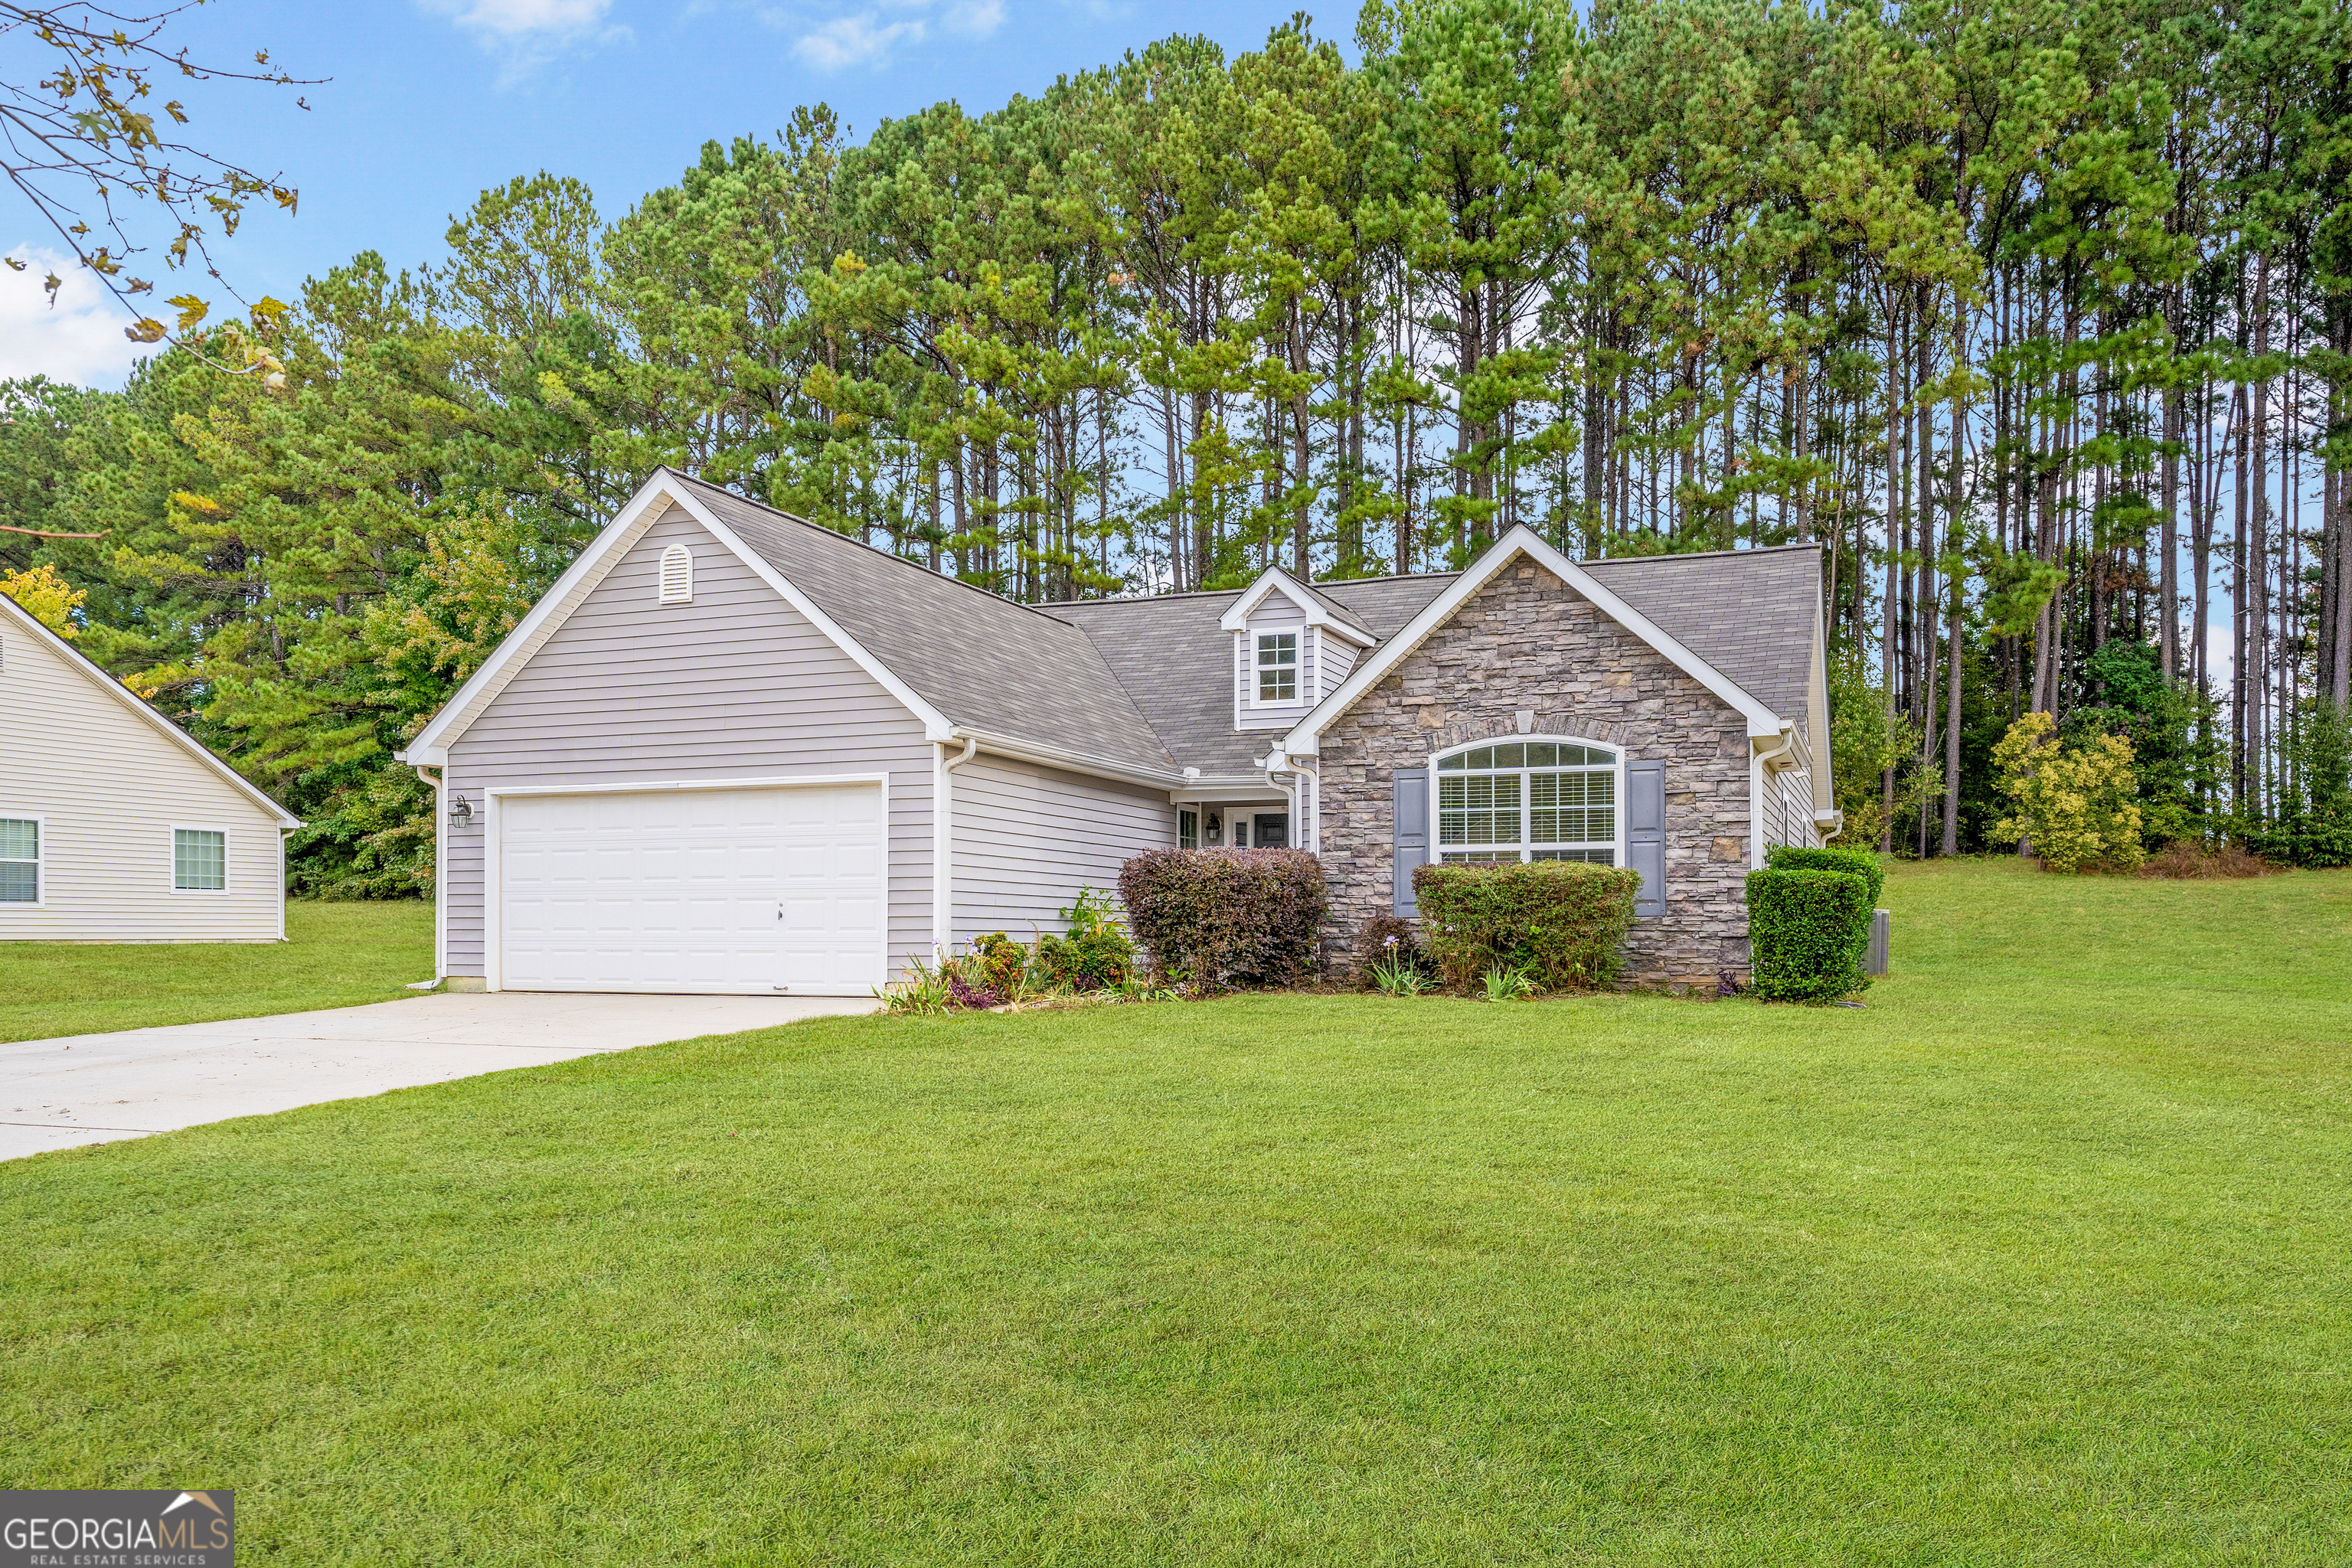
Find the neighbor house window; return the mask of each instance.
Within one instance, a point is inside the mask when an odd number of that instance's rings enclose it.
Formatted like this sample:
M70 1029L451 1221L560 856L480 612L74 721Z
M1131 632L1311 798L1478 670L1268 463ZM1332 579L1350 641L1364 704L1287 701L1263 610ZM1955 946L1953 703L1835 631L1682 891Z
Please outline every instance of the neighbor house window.
M1479 746L1442 757L1436 763L1438 851L1442 861L1470 863L1539 859L1572 859L1613 866L1616 857L1618 753L1609 749L1582 742L1528 741Z
M41 824L36 819L0 817L0 902L37 903L40 900Z
M691 603L693 595L693 563L691 553L684 544L672 544L664 551L660 559L658 584L658 602L664 605L679 605Z
M1294 632L1260 634L1256 639L1257 699L1260 703L1288 703L1298 700L1298 635Z
M1196 849L1200 847L1200 813L1196 810L1179 810L1179 847L1182 849Z
M226 836L222 831L177 828L173 830L173 887L175 890L220 891L226 889Z

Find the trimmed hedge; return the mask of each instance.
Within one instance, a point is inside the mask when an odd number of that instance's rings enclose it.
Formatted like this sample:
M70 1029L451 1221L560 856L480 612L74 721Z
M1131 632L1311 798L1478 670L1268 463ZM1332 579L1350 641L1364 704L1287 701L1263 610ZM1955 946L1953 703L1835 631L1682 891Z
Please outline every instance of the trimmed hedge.
M1761 998L1780 1001L1832 1001L1863 990L1870 984L1864 973L1874 900L1868 880L1848 871L1768 868L1748 873L1747 887L1755 992Z
M1779 869L1831 871L1860 876L1867 880L1872 909L1879 907L1885 881L1885 869L1875 853L1852 848L1802 847L1778 845L1767 848L1766 866Z
M1294 984L1312 975L1317 968L1317 942L1327 902L1320 864L1312 854L1292 849L1168 849L1145 852L1123 863L1118 889L1131 930L1148 952L1155 978L1215 987Z
M1467 988L1497 964L1521 970L1542 990L1598 987L1612 976L1620 964L1623 942L1633 924L1641 876L1634 870L1563 860L1486 864L1431 863L1416 868L1413 882L1424 946L1449 984Z

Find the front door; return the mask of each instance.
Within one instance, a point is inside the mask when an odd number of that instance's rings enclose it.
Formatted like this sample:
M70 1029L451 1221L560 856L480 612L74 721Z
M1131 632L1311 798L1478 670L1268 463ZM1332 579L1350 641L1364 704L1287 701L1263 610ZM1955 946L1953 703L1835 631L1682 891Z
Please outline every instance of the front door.
M1264 848L1287 847L1287 815L1280 813L1260 813L1255 815L1251 842L1254 847Z

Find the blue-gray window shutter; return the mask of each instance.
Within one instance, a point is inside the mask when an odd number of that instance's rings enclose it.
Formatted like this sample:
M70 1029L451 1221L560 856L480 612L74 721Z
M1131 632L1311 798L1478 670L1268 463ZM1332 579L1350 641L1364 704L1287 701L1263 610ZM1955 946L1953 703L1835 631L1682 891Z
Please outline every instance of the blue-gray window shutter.
M1625 763L1626 789L1626 836L1628 865L1641 874L1641 885L1636 902L1636 918L1661 918L1665 912L1665 870L1664 847L1664 793L1663 762L1628 760Z
M1417 903L1412 884L1412 871L1430 858L1430 773L1427 768L1396 770L1393 787L1394 855L1393 911L1399 916L1410 917L1417 914Z

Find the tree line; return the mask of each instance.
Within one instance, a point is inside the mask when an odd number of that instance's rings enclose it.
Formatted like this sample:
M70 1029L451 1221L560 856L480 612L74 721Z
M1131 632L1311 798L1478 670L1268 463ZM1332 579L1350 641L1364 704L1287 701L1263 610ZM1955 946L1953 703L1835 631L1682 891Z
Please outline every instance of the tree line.
M429 797L389 757L656 464L677 467L1024 601L1234 586L1272 563L1318 579L1451 569L1518 523L1580 556L1820 544L1849 841L1946 854L1995 843L1994 744L2026 712L2133 739L2153 837L2290 837L2343 803L2352 510L2352 22L2343 0L1945 0L1866 8L1719 0L1603 0L1584 16L1533 0L1370 0L1347 52L1300 14L1242 56L1179 36L980 115L945 102L854 139L824 105L797 109L774 134L710 142L678 181L608 221L578 180L542 173L488 192L449 227L446 256L404 271L363 253L300 295L144 361L120 395L23 381L5 387L0 568L50 567L72 590L80 644L313 820L296 847L298 886L346 895L409 892L429 881ZM224 374L263 353L283 379Z

